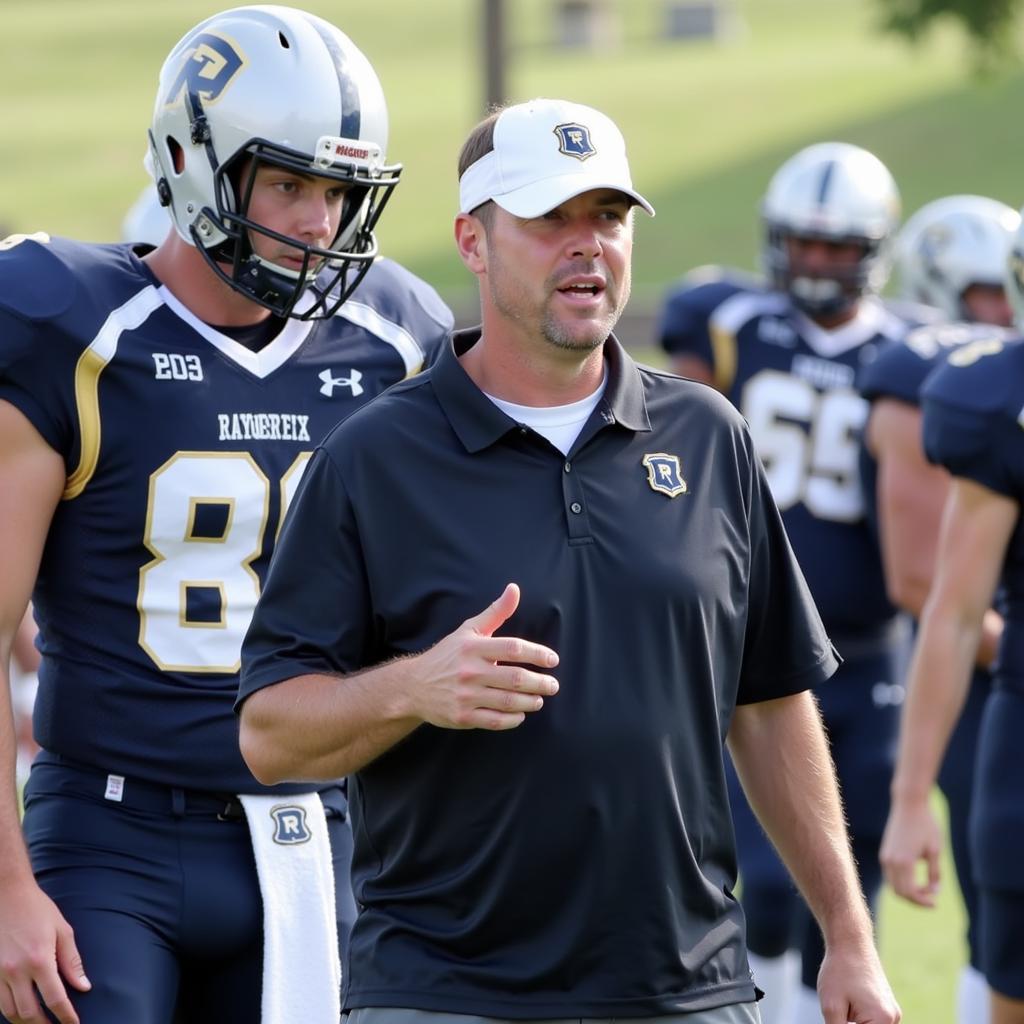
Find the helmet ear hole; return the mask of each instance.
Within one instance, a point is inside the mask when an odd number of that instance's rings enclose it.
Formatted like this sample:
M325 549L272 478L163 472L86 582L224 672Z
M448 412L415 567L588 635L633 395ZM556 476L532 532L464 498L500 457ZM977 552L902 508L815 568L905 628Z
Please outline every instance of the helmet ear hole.
M168 152L171 158L171 163L174 170L175 174L179 175L183 173L185 169L185 156L184 151L180 144L172 136L166 136L165 143Z

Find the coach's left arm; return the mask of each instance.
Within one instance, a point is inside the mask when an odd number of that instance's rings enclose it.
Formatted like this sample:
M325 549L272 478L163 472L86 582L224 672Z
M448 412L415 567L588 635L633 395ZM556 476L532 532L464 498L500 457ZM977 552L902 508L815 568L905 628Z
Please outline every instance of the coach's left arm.
M901 1014L881 966L874 943L872 923L852 857L834 769L818 707L810 691L791 696L738 706L729 732L728 746L749 802L789 870L821 928L827 948L817 984L826 1024L854 1021L866 1024L897 1024Z

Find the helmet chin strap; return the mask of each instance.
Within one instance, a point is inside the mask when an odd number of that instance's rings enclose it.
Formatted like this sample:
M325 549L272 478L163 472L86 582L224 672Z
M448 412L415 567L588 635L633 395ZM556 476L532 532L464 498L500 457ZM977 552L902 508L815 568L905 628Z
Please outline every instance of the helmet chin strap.
M239 280L245 283L248 291L263 304L278 316L287 316L301 294L300 284L304 278L303 273L279 267L253 253L244 262L239 273Z

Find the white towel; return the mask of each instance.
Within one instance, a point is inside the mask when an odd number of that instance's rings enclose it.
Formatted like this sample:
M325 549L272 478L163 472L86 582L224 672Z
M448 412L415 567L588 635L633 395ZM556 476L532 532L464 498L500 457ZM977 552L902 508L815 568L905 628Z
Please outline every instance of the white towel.
M338 944L333 866L324 808L317 792L297 795L239 795L248 820L263 901L264 923L264 952L261 1024L339 1024L341 972Z

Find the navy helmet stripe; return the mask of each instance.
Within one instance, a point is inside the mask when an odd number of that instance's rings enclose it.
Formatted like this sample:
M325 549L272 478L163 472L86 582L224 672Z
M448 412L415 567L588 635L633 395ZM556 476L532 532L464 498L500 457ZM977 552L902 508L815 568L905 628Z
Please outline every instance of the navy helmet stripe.
M335 38L314 18L309 21L323 41L334 63L337 72L341 110L341 122L339 128L339 137L356 139L360 138L361 124L361 104L358 88L354 79L348 72L346 66L346 56L339 46Z
M824 167L822 177L819 188L818 203L824 205L827 199L827 195L835 170L837 166L837 162L833 160L828 162Z

